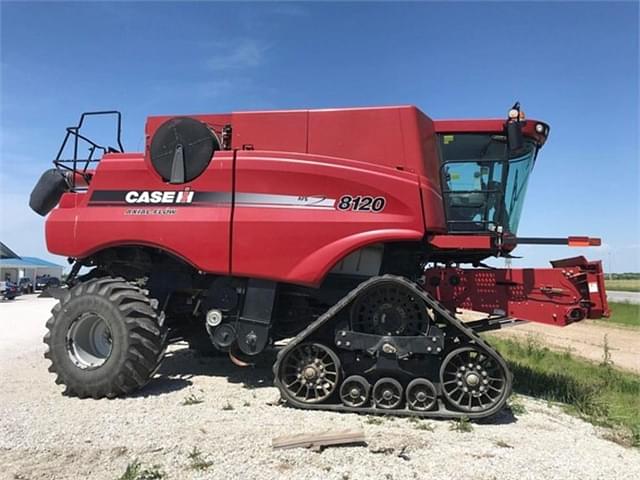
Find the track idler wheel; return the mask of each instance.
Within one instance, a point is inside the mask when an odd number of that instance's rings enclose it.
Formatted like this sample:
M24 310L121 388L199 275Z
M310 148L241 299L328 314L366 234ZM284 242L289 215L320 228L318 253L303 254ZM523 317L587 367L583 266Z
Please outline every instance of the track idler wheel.
M394 409L400 406L403 396L403 390L401 384L395 379L388 377L384 377L376 382L373 388L373 400L376 407L388 410Z
M371 387L369 383L364 377L357 375L353 375L345 379L340 389L340 398L345 406L358 408L367 404Z
M416 378L409 383L406 390L406 399L409 409L416 411L429 411L436 405L437 397L437 393L435 387L432 382L423 378Z
M478 413L490 410L502 402L509 393L508 372L493 358L484 353L474 346L466 346L454 350L447 355L442 364L440 374L443 395L449 404L458 411L469 413Z
M300 402L311 404L319 403L329 399L336 390L339 383L341 366L338 356L328 347L319 343L303 343L293 348L283 359L280 374L283 385L291 397Z

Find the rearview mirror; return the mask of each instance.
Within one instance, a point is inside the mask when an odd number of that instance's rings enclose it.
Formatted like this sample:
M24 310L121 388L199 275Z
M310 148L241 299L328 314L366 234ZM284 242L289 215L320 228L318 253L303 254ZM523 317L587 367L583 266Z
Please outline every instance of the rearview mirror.
M520 151L524 146L524 137L522 131L522 124L518 121L511 120L507 122L507 132L508 148L510 153L515 153Z

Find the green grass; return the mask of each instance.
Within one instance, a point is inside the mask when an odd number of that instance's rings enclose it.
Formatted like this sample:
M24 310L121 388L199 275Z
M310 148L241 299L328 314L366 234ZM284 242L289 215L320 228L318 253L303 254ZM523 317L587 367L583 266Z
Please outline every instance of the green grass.
M214 462L209 460L205 459L202 451L200 451L197 447L193 447L192 451L187 455L190 461L189 468L196 470L205 470L212 466Z
M577 415L594 424L614 428L616 441L629 445L640 446L640 376L616 369L608 362L604 361L599 365L573 357L567 352L562 353L554 352L530 339L525 342L498 338L491 336L491 343L505 358L514 374L514 392L544 399L548 401L561 403L566 411ZM603 359L607 358L604 350Z
M605 284L606 290L617 291L623 291L640 292L640 279L614 279L610 280L605 280Z
M366 423L374 425L381 425L384 423L384 419L381 417L368 416L365 421L366 421Z
M462 433L467 433L473 431L473 425L467 417L461 417L460 419L454 420L450 423L450 430L455 431Z
M611 317L605 321L629 326L640 327L640 304L634 304L627 302L609 302L609 306L611 311Z
M164 472L161 471L158 466L154 466L149 468L143 468L140 462L136 461L128 464L125 471L119 480L159 480L164 478L165 476Z
M519 416L527 413L526 407L523 405L518 397L514 395L511 399L508 405L510 410L514 415Z

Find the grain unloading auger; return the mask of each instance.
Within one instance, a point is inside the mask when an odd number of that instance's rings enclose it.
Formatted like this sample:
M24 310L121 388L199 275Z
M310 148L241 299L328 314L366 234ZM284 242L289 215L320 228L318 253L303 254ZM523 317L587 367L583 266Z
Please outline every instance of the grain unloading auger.
M496 269L482 263L489 257L509 257L518 244L598 245L600 240L573 236L565 239L523 238L516 235L528 178L550 129L545 123L525 118L516 104L507 119L434 121L412 106L348 109L256 112L148 118L144 153L124 153L120 140L120 115L116 112L84 113L78 126L69 127L53 169L45 173L31 195L31 208L46 217L46 239L50 252L68 257L73 265L66 290L47 325L47 359L67 393L83 397L116 397L143 386L156 371L168 341L186 340L198 350L227 352L240 365L278 343L274 380L286 402L300 408L442 417L486 418L502 408L511 390L511 374L502 358L478 333L525 320L557 325L608 315L601 264L578 257L552 262L552 268ZM81 133L84 121L93 114L118 116L116 147L100 145ZM465 323L457 316L460 308L484 312L487 318ZM81 144L88 146L89 155L80 157Z

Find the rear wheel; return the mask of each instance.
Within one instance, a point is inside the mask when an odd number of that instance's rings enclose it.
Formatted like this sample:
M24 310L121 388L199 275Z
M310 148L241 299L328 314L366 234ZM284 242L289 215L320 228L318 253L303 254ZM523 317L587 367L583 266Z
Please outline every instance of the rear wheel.
M93 398L114 397L129 393L145 385L154 374L162 358L166 344L166 331L149 299L141 289L120 278L99 277L75 285L63 299L52 310L53 315L46 324L48 331L43 340L48 348L44 356L52 361L49 371L57 374L56 383L65 385L67 394Z

